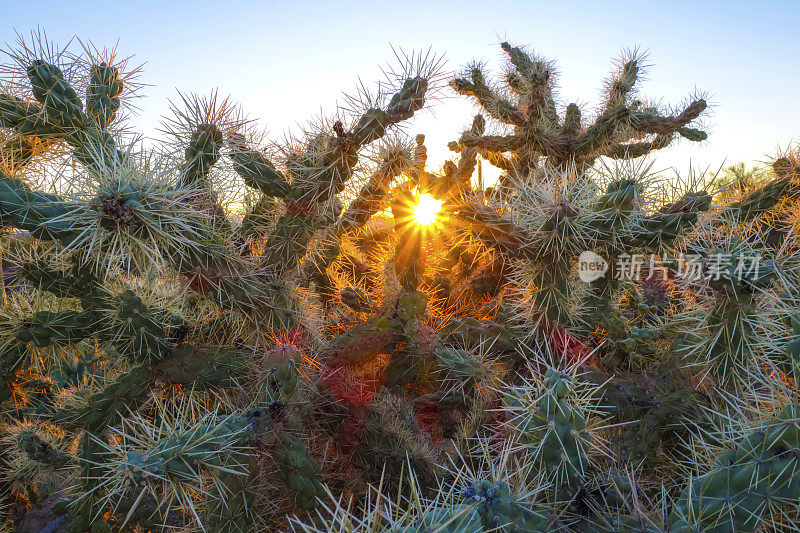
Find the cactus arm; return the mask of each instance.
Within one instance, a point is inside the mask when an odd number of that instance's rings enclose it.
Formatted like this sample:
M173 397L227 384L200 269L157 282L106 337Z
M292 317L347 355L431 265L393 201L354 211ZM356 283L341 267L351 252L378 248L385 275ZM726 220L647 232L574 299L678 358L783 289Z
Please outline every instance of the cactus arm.
M521 48L512 46L506 42L502 42L501 47L506 54L515 71L507 77L509 87L519 95L525 104L527 119L536 118L539 114L550 115L550 119L554 118L554 109L551 86L552 68L544 61L534 58L525 52Z
M504 135L499 136L489 135L480 136L472 135L463 135L459 141L462 146L475 148L478 150L493 153L512 152L520 150L528 144L532 142L540 149L550 151L551 147L557 144L555 140L548 142L547 138L549 134L545 129L538 128L537 133L530 136L524 134Z
M30 343L36 347L45 347L54 345L63 346L74 344L92 336L98 321L94 311L64 311L60 312L38 311L21 325L16 334L16 340L21 343Z
M290 204L291 211L278 219L276 227L269 237L261 259L263 265L279 273L290 271L298 264L300 259L307 249L318 222L315 216L304 213L305 209L300 202Z
M572 103L567 106L561 130L562 134L568 138L577 139L580 133L582 124L581 119L582 114L577 104Z
M95 290L98 280L90 269L74 265L68 270L50 267L44 259L36 258L22 264L20 270L23 276L38 289L49 292L60 298L70 297L75 298L82 298Z
M79 207L66 202L57 195L32 191L24 182L5 176L0 170L0 221L6 224L29 231L37 238L57 241L67 245L76 237L76 233L66 216Z
M659 135L652 141L624 144L618 144L610 146L601 151L602 155L614 159L629 159L641 157L646 155L653 151L665 148L671 143L673 137L666 135Z
M428 88L428 79L418 76L406 79L399 91L395 93L385 109L371 108L365 112L347 136L350 141L357 149L383 136L388 127L412 117L414 113L423 107L425 100L425 95Z
M40 103L48 122L56 126L58 132L73 148L75 158L88 168L96 169L100 165L112 167L120 162L123 157L106 128L114 114L111 110L114 106L113 101L122 89L122 83L119 79L113 80L109 76L104 80L98 78L94 87L99 91L103 81L107 81L111 84L107 87L111 93L116 92L116 96L109 98L107 107L102 106L100 92L91 94L92 112L102 112L104 117L94 116L95 120L90 120L84 112L83 103L75 91L67 81L58 67L41 60L35 60L27 67L27 73L34 96Z
M120 96L123 90L123 84L120 79L118 67L102 62L91 67L90 80L86 90L86 113L89 119L95 123L101 129L107 129L114 120L120 107Z
M148 369L138 366L121 375L103 389L89 396L85 405L69 403L54 414L53 421L61 427L71 430L85 429L90 432L96 434L101 433L107 426L116 424L128 411L135 412L149 393L151 373Z
M260 238L269 232L274 221L274 213L279 207L275 198L264 195L248 210L243 217L241 225L237 228L234 237L234 241L243 246L242 255L250 255L254 252L251 247L251 242Z
M30 459L50 466L56 468L62 467L76 459L71 454L60 451L55 448L48 442L37 435L32 431L27 430L20 433L16 439L16 444Z
M464 146L459 142L449 144L450 150L460 153L461 157L455 167L451 165L446 165L444 176L438 179L431 189L435 197L444 198L449 195L471 188L471 179L477 164L478 148L474 146ZM474 137L480 137L484 134L485 121L482 115L476 115L469 130L462 134L462 138L466 135Z
M749 221L772 208L785 198L796 196L800 191L797 181L798 169L791 167L788 159L779 159L772 165L776 175L776 179L751 192L743 199L732 204L728 211L742 221Z
M755 531L762 523L766 524L770 519L767 515L778 516L782 509L792 509L800 496L800 481L796 476L800 454L800 411L796 405L787 405L771 420L743 437L735 447L723 452L707 472L690 479L672 511L670 532L676 532L691 528L722 528L745 532Z
M223 134L215 124L199 124L192 133L189 141L185 149L185 160L178 184L178 188L189 187L210 187L210 179L208 175L221 156L220 151L223 144Z
M400 294L395 312L396 316L394 327L399 345L393 352L386 370L386 386L393 389L399 389L411 383L419 372L425 361L431 360L435 357L430 345L423 342L421 328L427 305L427 296L420 292L409 290L410 283L406 283L405 287L407 291Z
M75 91L65 79L59 68L42 60L34 60L27 68L27 73L33 94L43 107L48 119L66 131L73 130L80 130L86 127L87 118L83 111L83 104Z
M57 126L48 121L43 109L38 103L25 101L12 95L4 94L0 94L0 127L5 128L11 128L17 130L20 134L41 137L54 136L60 132Z
M636 132L642 134L671 135L679 132L702 114L706 110L707 106L706 100L699 99L689 104L683 111L672 117L661 116L650 111L632 111L630 119L631 125Z
M403 162L396 163L387 160L380 165L377 171L372 174L366 184L362 187L357 196L335 223L334 234L330 236L337 240L345 233L357 227L363 226L372 216L378 212L391 182L403 172L406 168Z
M200 477L204 469L222 467L228 455L232 454L232 448L239 442L248 440L250 435L249 422L242 417L231 416L212 423L202 423L191 426L159 440L147 448L127 450L122 461L123 469L115 468L123 471L122 475L139 482L144 479L166 478L173 483L190 482Z
M575 155L583 156L598 150L607 145L617 132L626 125L629 118L630 111L624 104L607 110L599 116L595 122L583 133L577 138Z
M143 363L160 360L169 356L171 352L171 347L164 334L166 327L157 317L154 309L142 303L141 299L131 290L127 290L115 296L108 302L103 299L93 299L87 302L89 308L94 307L104 315L105 328L99 328L98 335L100 340L112 344L120 355L135 363Z
M686 229L690 228L697 222L698 213L709 210L711 206L711 196L704 191L700 191L696 193L691 192L686 194L677 201L664 206L652 215L641 217L633 229L633 234L630 240L632 244L642 246L654 250L658 250L665 245L671 245Z
M220 389L232 387L247 376L249 370L248 365L249 359L246 354L240 350L215 346L199 347L188 344L183 344L172 351L169 358L153 366L154 373L171 385L177 384L202 390L212 388Z
M530 246L532 239L521 229L517 227L510 221L502 217L488 207L475 204L462 206L457 213L458 218L470 225L470 230L484 243L511 257L534 259L538 257L537 251Z
M482 480L465 489L465 503L475 504L483 526L483 531L516 531L543 532L551 529L547 512L538 506L532 510L526 506L520 505L512 494L506 481L493 482Z
M334 363L349 364L369 361L375 356L384 352L385 348L395 341L395 335L392 321L384 317L374 316L365 322L353 326L346 332L338 336L331 341L328 350L328 359Z
M274 457L278 465L278 477L284 481L288 487L296 504L303 510L310 510L316 507L318 497L324 493L324 488L320 481L320 468L318 463L309 453L301 441L289 433L280 433L281 446L275 453Z
M584 477L589 462L587 456L590 440L590 435L586 428L587 422L587 414L573 402L573 385L570 377L562 374L551 368L545 374L545 386L533 405L529 403L532 398L527 391L521 393L513 388L505 395L508 408L514 415L511 422L522 446L528 450L528 454L542 472L557 485L557 490L569 490Z
M623 63L621 69L609 80L606 83L605 108L609 109L621 104L625 104L633 92L640 75L641 63L640 59L635 56Z
M618 180L609 184L605 193L596 199L593 207L595 215L591 222L592 226L598 231L603 239L608 239L615 228L621 227L627 220L633 209L633 204L637 193L635 184L628 180Z
M518 107L489 87L480 68L474 67L469 73L469 78L455 78L451 83L451 87L460 94L474 98L486 111L492 117L504 123L522 127L526 120L525 116Z
M244 138L241 134L233 133L229 135L228 143L231 148L230 156L234 164L234 168L248 186L258 190L267 196L287 199L291 192L291 188L285 176L275 168L273 164L265 155L258 151L247 147Z

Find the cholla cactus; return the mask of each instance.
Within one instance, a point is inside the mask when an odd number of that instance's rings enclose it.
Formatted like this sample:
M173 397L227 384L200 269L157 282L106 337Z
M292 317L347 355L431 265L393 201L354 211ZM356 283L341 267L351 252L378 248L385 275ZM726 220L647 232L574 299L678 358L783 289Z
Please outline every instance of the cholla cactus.
M70 532L178 523L220 531L224 510L217 504L245 479L256 479L262 456L273 458L290 501L302 509L313 508L322 489L318 465L294 431L302 428L303 399L296 397L299 379L309 379L301 347L317 343L314 319L299 312L305 303L297 289L301 261L312 239L323 240L324 226L339 219L338 195L368 168L358 165L365 147L420 109L437 79L438 59L431 57L412 58L360 107L355 99L352 116L341 113L334 122L315 125L282 153L279 166L264 155L238 110L227 99L183 96L163 128L169 139L163 151L150 153L137 144L126 145L118 114L136 87L124 61L86 45L82 56L58 50L39 35L10 53L14 64L6 69L0 124L4 128L0 210L4 224L30 233L30 238L17 236L3 259L26 280L21 290L35 298L24 301L14 294L4 296L11 312L2 339L3 400L22 402L9 416L35 416L31 429L8 429L19 452L11 461L55 467L65 472L59 489L66 498ZM98 355L73 383L54 387L34 404L26 387L31 379L48 380L71 355L73 346L87 342L95 344ZM232 224L225 206L232 200L218 184L239 179L262 196L240 226ZM406 168L403 149L384 148L384 163L373 172L388 181ZM33 165L46 143L52 157L74 157L83 167L71 172ZM69 452L61 451L72 438L52 444L38 436L45 420L76 436ZM337 225L345 231L365 221L347 212ZM37 494L36 479L19 471L23 477L29 499ZM378 184L358 205L370 205L381 192ZM258 254L240 252L247 239L261 247ZM34 182L63 192L35 192L27 183ZM225 413L212 405L224 397ZM39 295L51 295L58 307Z
M580 397L574 389L574 376L550 368L545 372L544 383L537 391L529 383L513 388L506 394L505 405L511 416L511 424L521 446L545 478L561 489L573 487L584 478L589 469L589 453L592 447L599 448L596 436L594 445L590 433L592 408L591 399Z
M501 46L508 60L502 85L494 86L487 81L482 64L474 64L467 67L462 75L451 82L452 87L460 93L474 98L485 112L504 126L501 135L484 135L474 132L466 132L458 142L450 144L452 149L474 148L493 164L508 172L509 178L526 180L542 164L562 168L573 164L584 170L599 157L621 158L638 157L667 146L678 135L692 141L705 140L705 132L689 127L707 107L706 101L698 96L680 110L664 110L639 98L636 85L646 69L646 58L635 50L624 54L617 62L617 70L605 82L604 100L592 124L585 124L579 105L572 103L568 105L562 118L557 111L558 102L555 87L557 73L553 63L505 42Z
M671 117L652 118L666 129L645 139L639 99L630 96L642 62L635 54L623 61L620 73L608 85L608 96L595 123L582 128L577 106L569 105L564 118L558 117L552 87L553 65L504 44L510 59L506 91L490 86L477 65L452 83L457 90L475 98L488 115L505 125L500 135L464 133L452 150L474 149L503 172L496 188L472 195L456 214L503 265L499 278L510 294L503 302L516 313L514 332L544 347L552 362L541 367L586 364L575 380L595 392L597 412L610 421L602 432L614 463L638 469L645 487L651 481L686 486L668 469L697 451L687 444L695 435L712 433L742 420L742 405L761 405L796 397L792 307L797 293L795 226L797 163L791 152L779 157L750 188L725 193L717 206L707 191L660 181L638 157L667 145L676 136L701 141L706 135L688 125L706 108L699 98ZM616 513L590 493L590 478L607 460L600 456L588 473L580 469L567 484L594 512L580 511L571 527L620 528L623 522L607 518ZM668 527L656 507L657 495L651 490L647 499L654 507L629 506L625 512L644 530ZM578 258L586 251L607 261L607 271L584 281L579 275ZM639 273L625 270L627 260L653 257ZM561 438L562 459L559 464L571 465L566 442ZM686 263L696 258L698 277L688 276ZM558 426L542 424L544 443L548 431L558 434ZM520 407L516 421L533 415ZM530 383L528 370L516 382ZM714 518L716 528L729 530Z
M164 143L152 149L132 140L124 120L138 71L116 55L84 44L82 52L61 50L38 35L10 52L11 64L0 69L0 238L2 286L0 313L0 494L12 528L25 532L37 511L72 533L151 530L239 532L285 529L312 531L574 531L753 530L759 520L784 528L796 517L794 469L798 363L798 154L788 151L743 186L712 201L713 183L680 182L657 175L642 157L680 137L696 142L706 137L696 124L707 104L699 97L673 111L648 104L634 91L645 65L636 52L623 57L591 124L576 105L558 102L553 64L504 43L510 64L504 90L490 85L481 67L471 66L450 85L478 102L483 110L450 148L459 155L436 170L429 169L424 135L408 136L401 128L438 90L441 61L429 54L404 58L374 93L350 97L346 107L281 143L269 143L237 106L221 96L182 94L163 123ZM577 262L584 251L607 260L608 271L587 279ZM499 182L487 187L473 175L483 159L503 170ZM630 259L646 254L653 256L641 278L617 276ZM686 278L686 262L697 255L702 277ZM754 272L736 270L738 258L759 259Z

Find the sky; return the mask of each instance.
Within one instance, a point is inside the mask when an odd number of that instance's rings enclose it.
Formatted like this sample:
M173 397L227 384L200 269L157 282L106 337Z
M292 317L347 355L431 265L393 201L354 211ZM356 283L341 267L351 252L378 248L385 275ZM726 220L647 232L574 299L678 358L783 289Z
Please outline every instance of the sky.
M248 2L243 0L154 2L149 0L118 2L26 2L0 0L0 43L15 44L16 34L42 28L53 42L66 43L73 34L100 47L117 45L120 55L133 55L132 63L143 64L140 112L132 120L133 127L147 136L156 136L160 118L180 91L207 94L215 89L235 100L275 138L318 114L332 111L345 93L353 92L360 78L368 87L394 57L393 47L408 52L430 49L446 58L445 70L455 72L473 59L482 59L497 73L502 65L501 40L524 46L557 62L561 102L597 105L603 80L624 48L647 50L651 67L641 93L667 104L678 104L696 90L707 92L713 108L707 120L709 140L702 143L679 142L654 156L654 169L674 168L682 175L740 161L766 161L780 149L800 142L800 31L800 0L751 2L730 1L610 2L584 1L540 2L536 1L384 2ZM467 99L448 91L408 127L409 134L426 133L430 164L439 165L450 155L446 147L470 121L477 110Z

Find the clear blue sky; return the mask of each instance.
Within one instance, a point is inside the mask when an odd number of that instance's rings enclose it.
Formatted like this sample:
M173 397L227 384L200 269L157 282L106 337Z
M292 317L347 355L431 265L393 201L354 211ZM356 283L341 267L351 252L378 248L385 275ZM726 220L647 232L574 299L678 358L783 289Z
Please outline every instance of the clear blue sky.
M700 145L683 143L657 156L657 167L676 166L685 173L690 160L695 167L718 166L726 157L728 162L762 160L781 147L800 140L800 1L543 2L531 1L435 2L314 2L176 1L167 7L148 0L117 2L32 2L0 0L0 42L14 42L13 28L25 33L39 26L56 42L64 42L73 34L104 47L119 41L119 51L145 64L141 80L148 84L135 125L143 132L153 136L160 116L178 90L206 93L216 87L235 98L275 136L295 124L334 106L340 94L353 88L358 77L370 82L392 57L391 45L407 50L431 47L447 57L447 68L454 71L473 58L483 58L499 68L501 55L497 43L501 40L527 45L558 63L563 100L593 105L612 59L624 48L635 46L648 50L652 66L643 93L676 104L696 87L709 92L715 108L710 118L710 140ZM450 98L435 106L435 115L420 116L409 133L426 132L432 163L447 157L446 145L469 121L474 109L464 99Z

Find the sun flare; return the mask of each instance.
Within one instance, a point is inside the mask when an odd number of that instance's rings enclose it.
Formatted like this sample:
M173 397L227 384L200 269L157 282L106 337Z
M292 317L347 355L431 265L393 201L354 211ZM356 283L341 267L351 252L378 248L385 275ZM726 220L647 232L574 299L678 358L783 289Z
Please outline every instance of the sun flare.
M427 193L425 193L417 196L417 203L414 207L413 212L413 217L417 224L425 226L432 224L435 220L442 206L442 201L436 199Z

